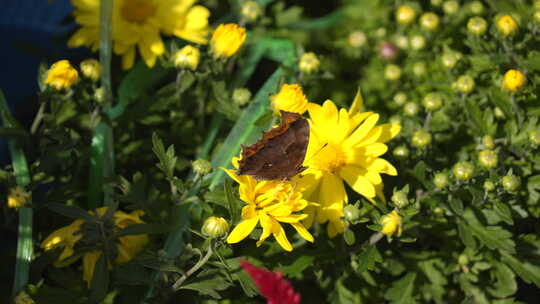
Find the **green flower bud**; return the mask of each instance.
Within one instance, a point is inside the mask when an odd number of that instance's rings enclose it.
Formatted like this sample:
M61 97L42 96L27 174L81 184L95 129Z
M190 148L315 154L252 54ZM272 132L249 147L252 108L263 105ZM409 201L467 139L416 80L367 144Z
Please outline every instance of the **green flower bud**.
M426 66L424 62L418 62L413 65L413 72L415 76L420 77L425 75L426 73Z
M424 148L431 143L432 137L432 135L428 132L424 130L418 130L413 134L412 139L412 145L415 147L420 148Z
M395 103L395 104L400 106L404 105L407 100L407 95L403 92L399 92L394 95L393 100Z
M433 92L428 94L423 98L423 104L426 109L430 111L434 111L439 109L443 106L443 100L442 95L436 92Z
M400 79L401 75L401 68L398 66L394 64L391 64L387 65L384 71L384 75L386 79L391 80L396 80Z
M521 183L520 178L514 175L507 175L502 178L502 185L505 190L509 192L515 192L519 188Z
M536 10L533 14L533 18L535 22L540 23L540 10Z
M241 13L242 17L244 17L246 21L251 22L253 22L261 15L262 11L261 5L255 1L247 1L242 5L241 9Z
M484 167L489 169L492 168L496 167L498 162L498 156L496 152L492 150L484 150L479 153L478 157L480 164Z
M401 49L407 49L409 46L409 40L406 36L402 35L398 35L393 38L393 41L397 47L398 46Z
M354 31L349 34L348 41L349 45L353 47L357 48L361 47L365 45L367 41L367 38L364 32L360 31Z
M452 69L462 57L461 53L452 51L447 51L442 55L441 60L443 67L447 68L448 69Z
M407 194L401 191L396 191L398 192L394 192L391 198L391 200L394 204L396 206L399 208L403 208L409 204Z
M462 266L466 266L469 262L469 258L464 254L460 254L462 255L459 255L458 259L458 263Z
M251 99L252 95L248 88L238 88L233 91L233 93L232 98L234 103L240 106L242 106L248 103Z
M420 25L425 29L432 31L438 28L440 22L439 19L438 15L432 12L425 12L420 18Z
M105 98L105 91L103 87L99 87L94 90L94 92L93 96L97 103L100 104L104 102Z
M208 218L205 221L201 230L202 234L208 237L213 238L220 238L226 236L229 230L229 225L225 219L221 217L216 217L212 216Z
M454 0L448 0L450 1L445 1L443 4L443 10L446 14L451 15L457 13L460 7L458 2Z
M457 91L462 93L467 94L473 91L475 87L475 82L473 78L471 76L467 75L461 75L453 84L453 88Z
M415 116L417 115L419 111L419 107L417 103L413 102L408 102L404 105L403 109L405 114L409 116Z
M438 217L443 216L444 216L445 212L443 208L439 207L436 207L433 211L435 215L440 216Z
M394 147L393 154L396 158L404 159L408 157L410 153L409 154L409 149L405 146L399 146L395 148Z
M193 160L192 165L193 171L197 174L201 175L205 175L211 172L212 168L212 167L211 163L207 160L203 159L198 159L194 161Z
M442 4L442 0L431 0L430 2L432 6L438 7L439 6Z
M474 165L469 162L465 161L461 161L461 162L456 163L453 168L453 173L456 179L465 181L471 179L474 173Z
M540 145L540 130L534 130L529 132L528 137L529 140L532 145L536 146Z
M394 115L390 117L389 120L390 123L401 124L402 118L401 120L401 116L397 115Z
M348 222L352 222L357 221L360 217L360 212L357 206L355 205L347 204L343 209L344 216L345 218Z
M409 43L412 49L417 51L422 49L425 47L426 43L426 41L424 37L420 35L415 35L411 37Z
M386 36L387 32L387 30L383 27L379 28L375 31L375 36L379 38L382 38Z
M448 176L446 173L442 172L439 172L435 174L433 181L436 187L439 188L444 188L448 186L449 181Z
M479 1L473 1L468 4L468 9L472 14L477 15L484 13L485 9L484 5Z
M483 185L484 190L488 192L490 192L494 190L495 190L495 183L489 180L486 180Z
M470 18L467 24L467 28L468 32L474 35L478 36L482 35L486 32L488 25L485 19L477 16L475 17Z
M499 119L503 119L505 118L505 114L504 113L499 107L495 107L494 112L495 117Z
M301 57L298 64L300 71L308 74L314 72L318 70L320 65L320 62L318 58L315 53L311 52L307 52L309 53L304 53Z
M493 149L495 147L495 143L492 137L488 135L487 135L482 138L482 142L483 146L487 149Z

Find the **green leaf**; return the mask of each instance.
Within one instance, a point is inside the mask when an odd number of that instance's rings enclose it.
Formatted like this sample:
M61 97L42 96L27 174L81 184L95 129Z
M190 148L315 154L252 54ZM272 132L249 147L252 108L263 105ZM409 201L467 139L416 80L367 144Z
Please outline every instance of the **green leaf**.
M359 294L355 293L347 288L343 283L341 279L336 282L334 291L330 298L332 304L359 304L361 303L361 299Z
M409 170L410 174L411 174L419 181L424 185L426 184L426 165L424 161L419 161L412 170Z
M239 210L240 210L238 206L236 196L234 195L232 186L231 181L227 179L224 184L224 190L227 201L229 213L231 217L231 222L236 224L239 220L240 216Z
M505 222L510 225L514 225L513 219L511 214L511 210L506 204L498 200L493 202L494 210L497 215Z
M281 265L278 267L281 272L287 277L300 279L303 271L313 265L315 258L314 256L304 255L302 255L296 259L289 265L285 266Z
M468 99L466 100L465 101L465 107L466 113L469 119L473 126L473 128L470 128L473 132L480 136L488 133L486 126L484 124L484 120L482 116L482 113L477 103L474 101Z
M386 292L385 298L393 303L398 304L415 303L413 296L414 286L415 279L417 274L413 272L409 272L402 278L392 283L392 287Z
M174 176L174 171L176 164L178 158L175 155L175 150L173 145L170 145L166 152L162 141L156 133L154 132L152 136L153 147L153 151L159 160L157 167L164 172L169 180L172 180Z
M114 237L120 237L128 235L145 234L160 234L167 233L175 229L169 225L163 224L134 224L130 225L114 234Z
M99 304L105 297L107 293L109 284L109 275L107 263L107 259L104 254L101 254L96 263L94 269L94 271L90 287L90 292L89 303L94 304Z
M290 28L304 30L308 30L325 29L333 26L342 21L344 16L344 10L338 9L329 14L319 18L313 19L302 19L298 21L294 22L288 26Z
M369 246L356 257L357 265L354 270L358 273L361 273L367 270L375 270L375 263L382 263L382 257L379 252L375 246Z
M517 285L514 272L510 268L504 264L494 260L490 261L494 267L494 269L491 273L495 278L495 282L486 289L492 295L499 298L504 298L513 295L517 290Z
M450 207L455 214L459 216L460 215L462 214L464 209L462 201L459 198L453 197L449 200L449 203Z
M355 241L356 241L355 238L354 232L353 232L349 229L345 231L343 235L345 241L348 246L350 246L354 245Z
M63 204L55 203L50 203L46 206L53 211L64 216L75 219L83 219L87 221L93 221L94 217L89 213L85 210L77 206L72 206Z
M514 256L507 252L501 252L502 257L502 261L511 267L524 281L528 283L533 283L540 288L540 266L533 264L526 259L518 258L514 257Z
M477 239L486 246L491 249L498 249L503 251L507 251L511 253L515 252L515 244L512 239L512 234L506 230L501 227L497 226L482 226L480 222L476 218L471 210L467 209L464 213L464 217L467 221L466 225Z
M513 107L509 99L509 96L501 91L499 87L492 89L490 93L490 97L488 99L503 112L507 118L512 118L514 115Z
M215 299L220 299L221 297L217 291L224 290L230 285L223 277L216 275L211 276L199 277L195 279L195 281L188 284L182 285L180 289L184 289L193 290L198 292L202 295L206 295L211 297Z

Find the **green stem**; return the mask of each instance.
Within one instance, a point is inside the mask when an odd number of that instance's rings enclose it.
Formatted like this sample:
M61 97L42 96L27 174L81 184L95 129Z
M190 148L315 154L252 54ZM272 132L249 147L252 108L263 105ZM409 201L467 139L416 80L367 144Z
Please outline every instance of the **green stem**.
M173 291L177 291L181 286L186 279L198 270L205 264L207 263L210 258L213 254L213 250L214 242L215 241L211 240L208 250L205 256L201 259L190 269L184 274L173 284L172 289Z
M27 285L29 278L29 272L30 264L33 254L33 244L32 235L33 227L32 223L33 215L32 209L28 207L21 207L19 211L18 241L15 268L15 274L12 294L15 295ZM19 143L13 139L9 141L9 149L17 185L24 188L30 183L30 175L26 158L24 152ZM2 91L0 89L0 116L3 127L15 127L10 121L14 121ZM31 205L31 198L26 202Z

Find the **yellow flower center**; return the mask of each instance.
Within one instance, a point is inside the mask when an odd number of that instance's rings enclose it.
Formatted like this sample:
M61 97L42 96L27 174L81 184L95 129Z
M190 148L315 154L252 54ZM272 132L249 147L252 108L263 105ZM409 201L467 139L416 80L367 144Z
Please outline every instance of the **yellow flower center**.
M257 209L261 209L281 202L288 202L294 190L293 186L287 182L280 182L276 185L272 186L268 189L260 189L265 191L261 191L261 194L256 196L255 201L257 205Z
M334 172L338 169L345 164L346 160L345 154L339 145L329 143L318 152L317 151L313 159L308 166L313 168L318 169L329 172Z
M145 0L129 0L125 1L121 9L121 13L123 18L131 22L140 23L144 22L147 19L155 14L156 10L156 6L151 1Z

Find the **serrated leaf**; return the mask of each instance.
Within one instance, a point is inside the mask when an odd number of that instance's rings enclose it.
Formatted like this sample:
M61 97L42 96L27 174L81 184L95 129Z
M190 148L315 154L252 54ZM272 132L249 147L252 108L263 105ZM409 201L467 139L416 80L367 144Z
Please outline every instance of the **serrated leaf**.
M70 218L79 219L83 219L89 221L91 221L95 218L85 210L77 206L73 206L62 204L54 203L50 203L46 205L48 208L57 213Z
M501 252L502 257L502 261L509 265L525 282L529 283L533 283L540 288L540 266L531 263L525 259L519 259L506 252Z
M357 273L361 273L367 270L374 270L375 268L375 264L378 263L382 262L382 257L379 252L375 246L369 246L357 256L357 259L358 263L356 268L355 269Z
M514 225L513 219L511 213L511 209L504 203L500 201L494 201L493 204L495 213L505 222L510 225Z
M409 272L402 278L392 283L392 287L387 291L385 295L385 299L389 300L393 303L398 304L415 303L413 296L414 286L415 279L417 274L413 272Z
M514 272L510 268L504 264L496 261L491 261L495 269L491 273L495 278L495 282L486 289L492 295L499 298L504 298L513 295L517 290L517 285Z
M497 249L510 252L511 253L515 252L515 244L511 238L512 234L506 230L501 227L497 226L483 226L476 218L472 210L468 209L464 212L464 217L467 221L466 226L478 240L486 246L491 249Z
M290 265L285 266L281 265L280 264L279 269L283 274L284 276L292 278L301 278L302 272L309 267L313 265L315 258L314 256L304 255L303 255L294 260Z
M172 180L174 176L174 172L177 160L178 159L175 154L174 146L170 145L166 151L165 150L164 145L162 141L156 133L154 132L152 136L153 151L159 160L157 167L164 172L169 180Z
M215 299L220 299L221 297L217 291L223 290L227 288L230 284L223 278L214 274L213 276L200 277L196 278L194 282L188 284L182 285L180 289L187 289L196 291L203 295L207 295Z

